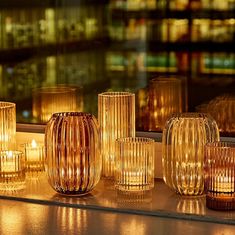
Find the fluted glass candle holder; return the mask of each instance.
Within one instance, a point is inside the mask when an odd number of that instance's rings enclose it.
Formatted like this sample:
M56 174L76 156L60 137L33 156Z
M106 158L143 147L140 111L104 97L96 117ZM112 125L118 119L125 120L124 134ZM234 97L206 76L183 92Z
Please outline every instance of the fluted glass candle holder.
M20 151L12 151L6 150L8 151L0 151L0 190L11 190L11 191L23 189L25 186L25 161L23 153Z
M5 102L0 102L0 150L5 150L14 149L16 141L15 142L16 128L16 107L15 103Z
M31 143L26 143L24 146L25 157L26 163L26 174L31 178L37 178L41 176L44 171L44 146L42 143L38 143L33 139Z
M118 190L123 191L135 192L151 190L154 186L154 140L149 138L135 137L129 137L125 138L120 138L116 140L116 151L115 170L115 186Z
M101 147L102 159L103 163L102 165L103 169L102 172L104 177L110 178L114 178L115 166L115 141L117 138L128 137L135 137L135 94L127 92L105 92L98 95L98 119L100 124L101 130Z
M162 131L167 120L173 113L179 113L183 111L182 82L180 79L172 77L161 77L150 80L149 88L149 97L148 101L149 115L149 131Z
M38 88L33 90L33 117L37 120L35 121L43 122L47 122L50 118L53 113L62 112L79 112L83 111L83 106L81 89L77 88L78 87L62 86L58 86L56 87L46 87Z
M215 142L206 144L205 149L205 180L206 202L206 206L211 209L220 210L235 210L235 143L229 142Z
M204 154L204 145L209 142L218 141L219 139L219 131L216 123L213 118L201 113L184 113L173 115L167 122L163 131L162 146L162 154L163 176L165 183L171 188L182 195L201 195L204 191L204 176L203 172Z
M95 117L89 113L71 112L54 113L53 115L47 124L45 134L45 165L48 178L50 184L54 190L60 193L71 195L80 195L85 194L91 191L99 181L101 173L102 163L100 151L100 136L98 123Z

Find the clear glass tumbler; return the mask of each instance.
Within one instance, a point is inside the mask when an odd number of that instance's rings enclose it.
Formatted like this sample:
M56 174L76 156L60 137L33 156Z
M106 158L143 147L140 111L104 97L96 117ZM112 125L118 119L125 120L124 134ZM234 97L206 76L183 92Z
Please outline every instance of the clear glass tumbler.
M45 166L49 182L54 190L60 193L71 195L78 195L85 194L91 191L96 185L99 182L102 168L102 161L100 151L100 134L98 122L94 116L88 113L70 112L64 112L62 113L55 113L51 118L47 124L45 132Z
M152 189L154 186L154 154L155 152L154 145L155 147L154 140L149 138L135 137L129 137L125 138L120 138L116 140L116 149L115 172L115 186L118 190L122 191L137 192L146 191Z
M163 175L165 183L171 188L182 195L201 195L204 191L204 175L203 171L204 157L204 145L209 142L219 141L219 131L216 122L210 117L201 113L183 113L173 115L167 122L163 131L162 146L162 155Z
M8 190L12 191L19 190L25 188L25 159L23 153L20 151L12 151L8 150L6 151L0 151L0 190Z
M102 165L103 169L102 172L104 177L110 178L114 178L115 166L115 141L117 138L128 137L135 137L135 94L127 92L105 92L98 95L98 118L101 130L101 147L102 159L103 163Z
M205 182L206 202L206 206L211 209L220 210L235 210L235 143L229 142L214 142L206 144L205 149L205 168L204 166L205 174Z
M16 135L16 107L15 103L5 102L0 102L0 150L4 150L15 149L15 147L16 139L15 141Z

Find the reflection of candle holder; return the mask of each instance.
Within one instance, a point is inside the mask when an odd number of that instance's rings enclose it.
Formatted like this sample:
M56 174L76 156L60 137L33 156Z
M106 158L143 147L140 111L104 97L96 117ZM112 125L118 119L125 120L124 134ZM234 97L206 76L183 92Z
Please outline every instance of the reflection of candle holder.
M16 190L23 189L25 186L25 160L23 156L23 153L19 151L1 151L0 154L0 190Z
M24 148L26 164L26 170L27 176L34 178L38 178L44 171L44 148L42 144L36 143L36 141L32 139L32 143L29 143L25 144Z
M4 102L0 102L0 127L1 125L0 132L0 150L4 150L13 149L15 148L15 144L16 126L16 110L15 105L14 103Z
M173 115L167 122L163 131L162 144L162 154L163 176L165 183L171 188L182 195L199 195L203 193L204 189L203 169L204 153L204 146L206 143L219 140L219 132L215 121L210 117L200 113L183 113Z
M206 201L206 206L209 208L219 210L235 210L235 143L225 142L215 142L213 143L208 143L205 147L205 179Z
M115 170L115 139L119 138L131 136L135 136L135 94L127 92L105 92L98 95L98 119L100 124L101 130L101 150L103 163L102 168L103 175L106 177L113 178Z
M148 102L149 102L148 106L149 110L149 131L161 131L163 128L168 118L174 113L180 113L183 109L182 82L180 79L172 77L161 77L150 80L149 88L149 97Z
M116 168L115 175L115 184L117 189L122 191L126 191L135 192L149 190L154 187L154 140L149 138L135 137L128 137L126 138L121 138L116 140L116 153L115 170Z
M83 107L81 88L77 87L69 86L59 86L55 87L44 87L33 90L33 117L38 121L43 122L47 122L50 118L53 113L62 112L69 112L82 111Z

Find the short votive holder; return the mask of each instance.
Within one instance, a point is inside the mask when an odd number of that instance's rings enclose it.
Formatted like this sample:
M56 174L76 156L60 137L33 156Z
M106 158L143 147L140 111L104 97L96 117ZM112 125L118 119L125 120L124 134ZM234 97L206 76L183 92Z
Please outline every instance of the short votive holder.
M23 153L20 151L0 151L0 190L4 191L7 190L13 191L18 190L25 188L25 159Z
M145 191L150 190L154 187L154 148L155 144L153 139L148 138L136 137L127 137L125 138L120 138L116 140L116 150L115 173L115 186L117 190L128 192L141 192Z
M229 142L212 142L214 143L209 143L205 145L205 163L204 165L205 177L206 206L211 209L218 210L235 210L235 143Z
M26 173L27 177L32 178L37 178L41 176L44 172L45 171L44 162L44 146L42 143L38 143L33 139L31 143L26 143L24 146L25 157L26 163Z

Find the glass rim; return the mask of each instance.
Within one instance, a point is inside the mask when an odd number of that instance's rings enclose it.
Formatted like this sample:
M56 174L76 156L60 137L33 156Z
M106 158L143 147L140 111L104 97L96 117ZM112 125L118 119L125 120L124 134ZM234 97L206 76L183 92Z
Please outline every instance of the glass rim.
M67 117L71 116L80 117L84 116L87 117L94 117L93 114L86 112L55 112L57 113L53 113L51 117L61 117L59 116L63 117Z
M230 149L235 151L235 142L229 141L213 141L215 142L210 142L205 144L205 147L208 148L213 148L226 149Z
M55 94L66 93L70 93L71 91L75 92L75 91L80 88L79 87L71 86L54 86L50 87L43 87L35 88L33 89L33 93L48 94Z
M98 94L98 97L107 97L111 98L120 97L130 97L135 96L135 94L131 92L119 91L116 92L114 91L110 92L105 92Z
M2 101L0 101L0 109L4 109L9 108L16 107L16 104L12 102Z
M118 143L127 143L142 144L146 144L153 143L156 141L152 138L144 137L120 137L122 138L117 138L115 142Z
M158 82L162 83L166 83L171 82L180 83L182 82L180 78L182 77L178 77L173 75L168 75L170 76L161 76L153 78L150 80L150 83ZM183 77L182 78L183 80Z
M189 118L187 119L194 118L203 118L211 116L206 113L200 112L183 112L181 113L173 113L171 117L177 118L181 119L179 118Z

